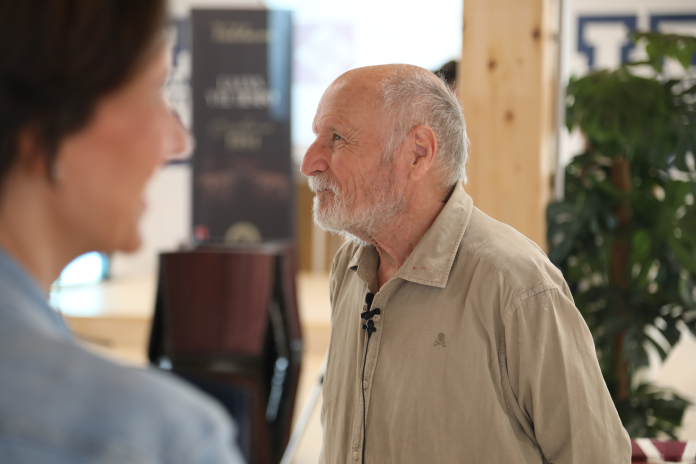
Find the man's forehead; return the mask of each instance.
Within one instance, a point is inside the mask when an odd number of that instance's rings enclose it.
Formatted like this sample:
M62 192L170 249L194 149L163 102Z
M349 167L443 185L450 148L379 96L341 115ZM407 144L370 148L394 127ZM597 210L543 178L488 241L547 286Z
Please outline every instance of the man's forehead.
M358 82L342 80L334 82L325 92L319 104L313 123L313 130L316 132L321 129L343 128L353 125L351 121L364 119L367 115L372 114L379 109L382 98L378 91L378 83Z
M379 91L381 81L374 76L363 73L350 72L341 76L328 87L323 98L335 100L344 104L349 103L357 105L373 105L382 99L382 97Z

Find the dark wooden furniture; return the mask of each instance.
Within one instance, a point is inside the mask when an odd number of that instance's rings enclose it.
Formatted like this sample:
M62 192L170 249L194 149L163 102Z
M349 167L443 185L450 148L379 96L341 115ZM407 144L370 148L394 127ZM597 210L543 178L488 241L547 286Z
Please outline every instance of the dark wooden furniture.
M278 463L288 442L301 363L302 341L297 305L295 278L296 261L294 247L284 244L269 244L255 247L200 247L192 250L161 254L158 288L148 356L153 365L167 368L216 398L227 408L239 428L238 442L249 463L256 464Z
M681 441L658 439L631 439L632 451L632 463L644 462L647 463L667 463L676 462L693 464L696 463L696 440Z

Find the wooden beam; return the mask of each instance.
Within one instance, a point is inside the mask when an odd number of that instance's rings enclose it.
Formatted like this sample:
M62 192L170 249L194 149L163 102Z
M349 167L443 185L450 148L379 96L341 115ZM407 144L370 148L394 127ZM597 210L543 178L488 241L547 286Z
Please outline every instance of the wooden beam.
M295 195L296 201L295 227L296 233L296 242L298 258L298 271L312 271L312 233L313 227L312 208L314 195L308 187L307 181L304 177L296 179L295 185L296 191Z
M545 210L551 195L552 152L554 125L556 43L559 0L465 0L462 56L457 75L459 96L464 110L471 147L466 190L472 197L476 206L494 218L510 225L546 249L546 231Z

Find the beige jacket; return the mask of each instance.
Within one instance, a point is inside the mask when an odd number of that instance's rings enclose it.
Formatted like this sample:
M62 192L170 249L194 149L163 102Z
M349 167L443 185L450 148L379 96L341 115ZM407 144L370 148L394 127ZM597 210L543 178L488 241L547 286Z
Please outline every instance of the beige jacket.
M486 463L622 464L630 462L631 446L601 375L591 335L576 306L561 273L535 244L510 227L494 220L477 209L462 187L457 185L444 209L400 270L376 293L379 258L375 250L346 243L335 257L331 277L332 328L321 415L324 437L321 462L328 464L359 464L363 440L363 404L361 388L365 390L366 414L365 464ZM381 309L367 351L364 384L361 379L367 336L360 316L368 290L376 292L372 307Z

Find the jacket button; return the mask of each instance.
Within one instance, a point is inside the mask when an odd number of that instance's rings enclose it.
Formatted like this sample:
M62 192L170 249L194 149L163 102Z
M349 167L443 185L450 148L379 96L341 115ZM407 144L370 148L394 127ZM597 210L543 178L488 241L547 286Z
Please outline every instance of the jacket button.
M369 385L369 381L368 380L364 380L363 383L363 388L366 389L367 389Z
M380 315L376 315L373 317L374 321L379 321L380 319Z
M354 451L353 454L353 458L354 460L358 460L360 457L360 453L358 451Z

